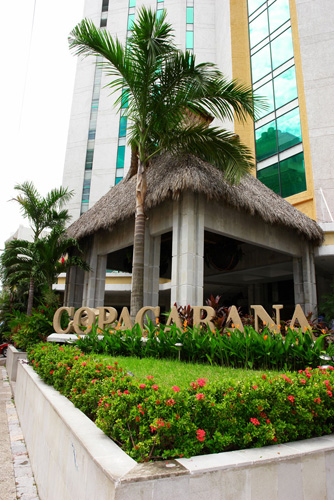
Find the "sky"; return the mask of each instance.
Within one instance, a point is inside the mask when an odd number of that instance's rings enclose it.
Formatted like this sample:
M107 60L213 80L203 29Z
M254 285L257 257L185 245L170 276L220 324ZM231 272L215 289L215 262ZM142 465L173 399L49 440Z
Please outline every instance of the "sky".
M20 224L28 226L28 220L22 218L18 203L10 200L19 193L13 187L26 181L32 181L43 197L52 189L61 186L77 58L71 54L68 48L67 38L70 31L83 17L83 0L18 0L14 2L2 0L0 4L0 41L1 51L0 76L1 118L0 122L1 142L0 218L0 249L4 249L4 241L17 230Z

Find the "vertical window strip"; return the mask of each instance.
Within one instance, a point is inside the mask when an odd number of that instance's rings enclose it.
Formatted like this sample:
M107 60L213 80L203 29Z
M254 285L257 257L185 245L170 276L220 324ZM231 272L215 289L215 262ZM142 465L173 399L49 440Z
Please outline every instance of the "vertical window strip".
M89 125L84 172L84 177L81 202L80 215L87 211L89 207L89 203L91 183L93 164L95 141L96 128L99 104L102 74L102 69L98 64L103 58L96 58L96 64L94 78ZM100 27L102 28L106 27L109 7L109 0L102 0L100 23Z
M297 97L293 56L291 33L289 7L288 0L283 0L274 4L263 0L248 0L249 26L249 34L250 46L254 45L260 48L251 55L252 81L256 82L257 94L267 97L269 106L267 111L262 112L260 119L255 124L257 177L269 187L282 196L290 196L306 189L306 185L298 103L294 101ZM294 174L298 180L290 190L286 188L288 179L290 184ZM296 154L295 144L301 149L301 153ZM282 151L286 153L281 156Z
M116 162L115 185L119 183L123 179L124 175L125 155L126 146L127 124L127 118L128 98L127 93L125 88L123 88L122 93L121 110L119 123L118 144ZM127 27L127 39L131 34L132 26L134 22L135 18L136 0L129 0L128 12Z
M194 52L194 0L187 0L186 3L186 50L192 53Z

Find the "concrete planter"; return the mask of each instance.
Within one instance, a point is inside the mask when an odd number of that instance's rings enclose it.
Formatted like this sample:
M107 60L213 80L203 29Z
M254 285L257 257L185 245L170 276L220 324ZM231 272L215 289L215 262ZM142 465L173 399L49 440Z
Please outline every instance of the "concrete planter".
M142 464L138 464L127 455L100 430L68 400L42 381L30 366L18 364L15 401L41 500L173 500L181 498L185 500L205 499L218 500L334 500L334 435L286 444L176 460Z
M18 361L20 359L27 359L27 354L26 352L18 351L14 346L10 345L9 344L7 351L6 363L6 367L8 375L10 382L16 382L17 371Z

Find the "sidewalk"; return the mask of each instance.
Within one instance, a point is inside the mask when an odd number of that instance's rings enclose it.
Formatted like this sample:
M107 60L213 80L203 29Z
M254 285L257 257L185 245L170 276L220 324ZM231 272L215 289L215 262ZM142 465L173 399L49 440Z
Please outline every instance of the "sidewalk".
M11 389L7 377L4 358L0 358L0 465L0 500L39 500L30 463L14 403L13 404Z

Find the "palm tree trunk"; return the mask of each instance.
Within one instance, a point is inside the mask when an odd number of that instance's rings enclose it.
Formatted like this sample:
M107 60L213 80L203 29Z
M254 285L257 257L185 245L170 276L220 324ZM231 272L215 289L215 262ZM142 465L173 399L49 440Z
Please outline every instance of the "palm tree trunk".
M29 317L32 313L33 304L34 292L34 280L32 276L30 276L29 291L28 295L27 314Z
M143 162L139 162L137 175L136 196L136 210L134 236L133 256L132 271L132 286L131 295L130 314L133 322L137 313L143 306L144 265L144 249L145 227L146 218L144 211L144 206L147 188L145 167Z

